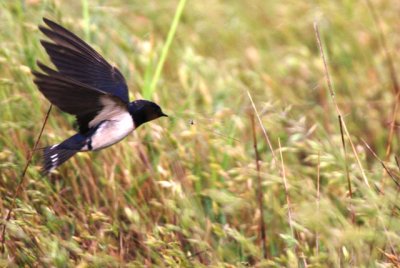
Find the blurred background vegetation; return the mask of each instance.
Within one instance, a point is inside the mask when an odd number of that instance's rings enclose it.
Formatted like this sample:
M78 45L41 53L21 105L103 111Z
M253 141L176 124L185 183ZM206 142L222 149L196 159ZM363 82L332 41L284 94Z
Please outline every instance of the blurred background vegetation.
M0 256L0 266L24 267L194 267L281 267L393 267L400 264L399 165L396 161L400 148L398 76L400 39L400 2L393 0L238 1L216 0L187 1L158 80L154 78L179 0L113 1L0 0L0 207L2 224L7 226ZM84 39L121 70L128 82L132 99L146 97L159 103L170 117L146 124L122 142L100 152L78 154L49 177L40 177L40 151L34 153L10 220L5 221L23 170L50 105L34 86L30 71L36 69L36 60L49 61L38 41L45 37L37 30L43 16L57 21ZM39 144L40 147L57 143L73 134L73 117L53 108ZM328 90L322 61L313 25L318 24L338 107L350 136L344 135L344 150L337 111ZM253 110L247 91L252 96L262 123L251 124ZM258 174L253 144L254 125L261 167ZM262 130L262 125L267 131L273 151L269 147ZM265 229L265 239L260 235Z

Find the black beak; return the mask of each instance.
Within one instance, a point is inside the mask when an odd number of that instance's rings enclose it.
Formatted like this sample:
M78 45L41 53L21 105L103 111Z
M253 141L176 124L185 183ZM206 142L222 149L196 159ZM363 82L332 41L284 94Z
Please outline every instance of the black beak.
M162 114L161 116L166 117L167 117L169 116L163 113Z

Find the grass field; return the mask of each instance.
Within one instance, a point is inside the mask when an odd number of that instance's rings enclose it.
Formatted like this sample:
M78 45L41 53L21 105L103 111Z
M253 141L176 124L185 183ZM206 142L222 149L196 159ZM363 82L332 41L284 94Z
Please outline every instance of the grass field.
M397 85L400 67L400 3L394 0L340 1L272 1L260 0L244 1L226 0L110 1L0 0L0 192L1 230L6 224L5 237L1 237L0 267L365 267L395 267L400 265L400 158L400 89ZM121 70L128 82L131 99L146 98L158 102L169 116L144 125L123 141L103 151L78 154L47 178L40 175L41 153L37 150L16 195L23 171L49 108L49 103L33 85L31 70L37 69L36 60L50 62L38 40L45 38L37 28L44 16L60 23L84 39ZM73 117L53 108L39 143L39 147L55 144L74 134ZM319 48L314 23L318 26L321 44ZM324 66L321 48L326 58L327 70ZM5 220L12 207L11 219Z

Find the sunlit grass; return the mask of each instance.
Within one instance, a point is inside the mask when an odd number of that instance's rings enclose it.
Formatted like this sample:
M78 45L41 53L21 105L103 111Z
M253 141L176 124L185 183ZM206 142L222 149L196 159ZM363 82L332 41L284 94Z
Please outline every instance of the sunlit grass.
M397 183L400 172L394 156L399 155L399 130L397 122L390 157L385 156L395 97L379 35L381 29L398 70L400 38L396 31L399 20L396 1L373 1L374 7L381 20L381 27L376 26L366 3L357 1L213 1L82 1L75 2L53 1L0 1L0 194L0 208L2 219L7 212L29 152L39 132L49 104L33 84L29 69L35 69L36 60L49 61L38 41L44 37L37 28L44 16L59 22L86 40L121 70L128 82L131 98L149 98L159 103L170 117L146 124L122 142L100 152L78 154L49 177L40 177L40 152L36 153L27 173L23 191L17 198L15 211L7 226L5 249L0 258L0 266L117 267L122 265L164 267L240 267L251 265L262 267L294 267L306 264L310 267L387 267L398 262L400 239ZM253 111L247 92L251 94L263 125L267 130L277 162L265 139L260 124L256 123L268 258L263 259L259 227L260 212L256 197L257 173L249 112ZM323 66L313 27L314 20L318 23L337 102L355 147L355 155L346 136L347 157L344 153L337 114L327 89ZM73 134L73 117L53 109L39 146L54 145ZM383 169L381 164L366 147L363 139L383 161L393 178ZM349 171L353 197L349 197L346 165ZM370 188L366 184L355 156L359 158ZM283 184L282 165L285 169L287 193ZM291 205L292 221L288 219L288 197ZM319 170L320 192L316 191Z

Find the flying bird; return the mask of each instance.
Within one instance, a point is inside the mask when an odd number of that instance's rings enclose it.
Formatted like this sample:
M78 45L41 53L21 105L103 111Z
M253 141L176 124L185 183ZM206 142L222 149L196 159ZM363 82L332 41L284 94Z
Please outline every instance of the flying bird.
M40 31L52 41L41 40L41 43L49 56L56 69L52 69L38 61L37 63L42 72L33 71L34 81L41 93L54 105L64 112L74 115L80 131L59 144L45 147L43 153L44 161L42 171L45 175L62 164L78 152L87 151L96 151L110 146L120 141L142 124L166 115L156 103L146 100L137 100L129 102L128 88L125 79L119 70L110 64L97 52L79 37L58 24L44 17L45 26L39 26Z

